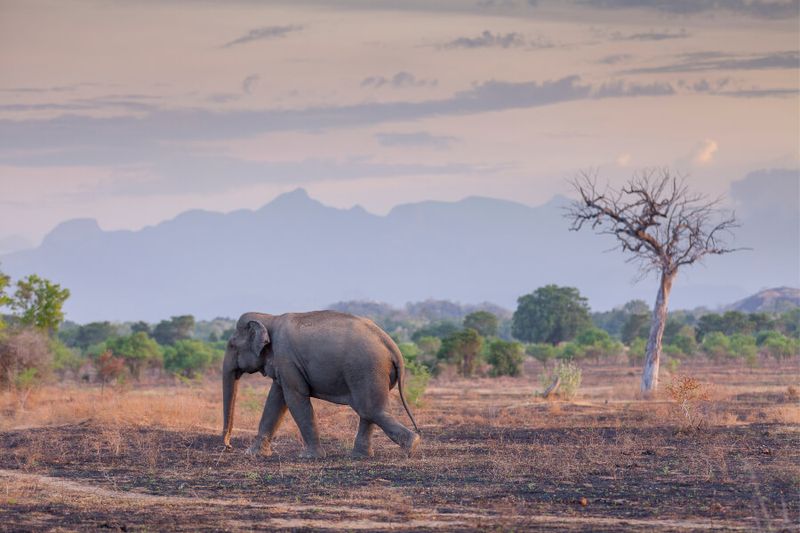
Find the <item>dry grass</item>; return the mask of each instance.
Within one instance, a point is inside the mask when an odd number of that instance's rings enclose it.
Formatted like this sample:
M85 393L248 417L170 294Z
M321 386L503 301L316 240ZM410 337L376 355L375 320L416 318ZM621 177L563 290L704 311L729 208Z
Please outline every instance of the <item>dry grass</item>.
M6 451L0 462L0 521L13 529L89 529L125 527L129 529L251 529L255 527L326 529L532 529L548 527L571 530L780 530L800 521L800 449L798 445L800 410L795 394L800 369L796 361L787 367L771 366L755 370L683 364L680 371L708 385L708 402L698 429L682 433L681 411L667 393L653 402L638 399L638 376L627 366L584 367L584 387L572 402L537 399L536 364L526 365L527 377L471 380L440 379L431 383L423 407L415 412L424 436L419 456L409 460L382 434L376 435L376 458L356 461L348 456L358 420L349 408L315 401L328 459L308 462L297 459L302 444L296 426L288 419L277 436L272 458L250 458L242 455L257 426L270 381L257 377L244 378L239 395L233 453L222 453L220 384L212 380L194 385L147 387L118 390L81 386L49 387L33 392L23 412L11 393L0 396L0 442ZM221 510L235 505L236 513ZM398 404L395 413L405 419Z

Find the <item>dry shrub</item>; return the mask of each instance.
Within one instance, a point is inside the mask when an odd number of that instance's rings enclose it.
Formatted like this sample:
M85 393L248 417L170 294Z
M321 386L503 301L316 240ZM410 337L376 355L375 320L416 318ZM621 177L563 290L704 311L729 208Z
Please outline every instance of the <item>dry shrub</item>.
M672 382L665 387L670 399L677 405L679 417L682 422L682 429L697 429L705 422L706 408L711 399L707 385L690 376L684 375L673 377Z
M792 386L788 386L787 388L786 395L788 401L797 402L800 398L800 392L796 387Z
M42 332L32 329L20 329L0 340L0 388L15 388L19 383L20 378L27 375L41 379L48 374L52 365L52 354L50 349L48 337Z

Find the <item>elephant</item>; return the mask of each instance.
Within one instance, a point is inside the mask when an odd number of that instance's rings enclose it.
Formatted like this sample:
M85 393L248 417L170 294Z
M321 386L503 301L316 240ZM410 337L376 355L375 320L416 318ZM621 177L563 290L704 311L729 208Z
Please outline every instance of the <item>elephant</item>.
M376 424L411 457L420 442L420 432L403 394L404 376L404 361L401 352L390 336L369 319L333 311L315 311L277 315L253 312L244 313L238 320L235 331L228 342L223 362L223 439L226 451L231 449L230 439L233 427L235 402L240 376L258 372L273 379L266 401L256 437L246 453L250 455L272 455L271 441L288 409L299 429L304 443L302 458L320 458L326 456L320 444L318 427L310 397L352 407L360 418L352 452L354 456L372 457L372 434ZM388 411L389 393L396 383L404 407L414 427L415 433L400 423Z

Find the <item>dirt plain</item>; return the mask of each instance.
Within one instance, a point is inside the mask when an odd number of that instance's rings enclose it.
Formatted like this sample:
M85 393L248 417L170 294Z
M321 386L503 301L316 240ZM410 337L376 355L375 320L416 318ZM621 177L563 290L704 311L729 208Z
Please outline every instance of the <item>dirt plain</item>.
M220 391L217 382L101 389L78 384L47 387L33 393L22 410L11 392L0 398L0 531L204 531L313 530L523 531L549 529L580 531L800 531L800 408L797 395L800 365L795 361L779 365L766 361L760 369L704 364L683 365L679 372L699 379L708 392L708 400L693 404L700 428L689 428L682 410L667 394L649 402L637 398L638 371L624 365L585 365L582 390L571 402L537 398L539 366L527 362L525 378L433 380L416 414L424 436L418 455L409 459L382 434L375 434L375 458L354 460L349 454L358 419L347 407L315 402L328 458L311 461L298 458L301 444L295 424L288 418L277 436L272 457L248 457L243 452L253 436L270 381L255 376L245 378L240 392L233 452L222 451Z

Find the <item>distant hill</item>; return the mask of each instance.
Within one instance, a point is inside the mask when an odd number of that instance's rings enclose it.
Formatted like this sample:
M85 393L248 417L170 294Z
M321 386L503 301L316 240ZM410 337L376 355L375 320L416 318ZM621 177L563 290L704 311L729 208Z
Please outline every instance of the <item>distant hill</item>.
M788 287L780 287L763 290L753 295L727 306L726 310L738 311L751 313L756 312L783 312L800 306L800 289Z
M338 209L323 205L301 189L280 196L258 210L240 210L227 213L193 210L159 224L136 231L103 231L92 218L64 222L47 235L39 247L0 256L0 268L15 279L34 272L69 287L72 294L65 308L68 319L79 322L95 320L145 320L152 323L172 315L193 314L199 319L237 315L250 309L276 313L326 308L333 302L373 299L401 309L408 303L433 299L474 304L487 301L513 311L518 297L548 283L577 287L595 310L609 309L636 298L652 303L657 283L651 278L634 284L637 272L614 247L615 241L585 231L570 232L562 211L568 200L559 196L535 208L506 200L472 197L456 202L423 202L398 206L385 216L374 215L361 208ZM768 209L768 195L774 180L796 179L790 175L773 174L748 178L759 182L758 206L748 208L753 186L741 187L738 209L742 222L736 245L754 248L728 256L709 258L705 264L680 272L673 291L670 308L716 307L746 296L764 286L799 285L798 208ZM788 188L776 188L785 199ZM417 312L439 312L422 307Z

